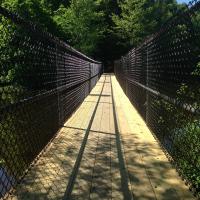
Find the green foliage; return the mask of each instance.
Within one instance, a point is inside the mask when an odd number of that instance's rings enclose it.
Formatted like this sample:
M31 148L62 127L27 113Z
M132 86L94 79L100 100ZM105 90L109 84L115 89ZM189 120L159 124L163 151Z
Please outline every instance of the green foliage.
M190 50L188 52L191 58L190 67L190 73L184 82L177 84L177 89L173 97L177 104L167 101L163 99L159 99L152 102L155 107L160 110L158 119L156 127L159 127L159 133L165 146L170 153L183 176L198 189L197 193L200 194L199 187L200 189L200 153L200 118L198 113L200 109L200 89L199 85L200 75L200 65L199 60L200 50L199 45L200 37L199 10L190 18L188 15L187 21L179 21L177 26L171 30L171 36L164 40L161 44L167 49L168 45L172 46L181 40L180 39L181 37L185 45L187 44ZM192 38L194 39L187 42L187 38ZM177 37L178 34L180 37Z
M133 46L137 45L140 42L146 37L158 30L162 25L165 22L170 18L179 6L177 4L175 0L166 0L162 1L158 0L90 0L60 0L56 1L50 0L3 0L1 4L5 7L17 12L22 16L29 20L33 21L70 44L84 53L88 55L105 61L108 60L114 60Z
M72 2L71 0L71 5L67 8L62 5L59 8L55 13L53 18L56 23L58 24L59 28L64 34L68 38L68 42L76 48L89 55L91 55L97 47L97 45L100 40L103 36L106 27L104 25L104 14L102 11L98 11L98 6L99 6L98 2L91 0L82 0L76 1L78 0L73 0Z
M135 46L139 44L142 41L148 36L154 33L159 30L164 23L173 15L178 6L175 0L163 0L165 1L154 0L150 1L146 0L126 0L121 3L120 2L121 13L120 17L119 15L113 15L113 22L114 20L116 26L115 29L118 34L123 38L129 39L130 45Z
M193 73L193 75L198 76L200 76L200 62L199 62L196 68Z
M158 122L158 126L160 127L160 131L163 135L162 138L167 138L174 142L170 144L165 143L169 146L169 151L176 163L176 164L185 178L191 183L192 183L194 187L199 188L200 186L200 153L199 155L200 147L200 119L199 115L194 114L195 111L199 111L200 107L200 91L199 84L198 82L195 84L189 84L183 83L177 91L176 96L176 101L181 103L177 106L162 99L154 101L154 106L156 106L161 110L160 115ZM199 66L193 71L198 71ZM194 74L194 72L191 73Z

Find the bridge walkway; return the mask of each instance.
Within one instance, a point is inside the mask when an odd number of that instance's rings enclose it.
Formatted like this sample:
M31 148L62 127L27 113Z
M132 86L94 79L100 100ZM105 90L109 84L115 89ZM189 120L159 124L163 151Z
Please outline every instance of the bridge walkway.
M55 200L64 199L85 200L89 199L96 200L108 199L123 200L136 199L147 200L160 199L165 200L194 199L194 198L166 157L164 153L146 125L134 107L130 103L113 74L103 74L99 81L90 94L76 111L64 125L53 140L45 152L40 158L37 163L27 174L10 199L17 200L41 200L46 199Z

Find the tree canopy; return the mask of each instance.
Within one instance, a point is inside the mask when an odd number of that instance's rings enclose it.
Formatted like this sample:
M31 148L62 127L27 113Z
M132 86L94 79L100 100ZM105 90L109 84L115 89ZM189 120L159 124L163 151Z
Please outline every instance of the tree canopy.
M146 0L126 0L122 2L119 5L121 9L121 14L119 15L115 15L113 16L113 20L115 24L115 29L118 33L120 37L124 38L129 41L130 46L135 46L140 42L146 37L159 30L164 23L177 11L178 7L178 5L175 0L150 0L152 1Z
M103 61L111 61L119 57L129 49L134 46L159 29L176 11L181 5L177 4L176 0L55 0L3 0L1 3L2 6L17 12L22 16L29 20L33 21L87 55Z

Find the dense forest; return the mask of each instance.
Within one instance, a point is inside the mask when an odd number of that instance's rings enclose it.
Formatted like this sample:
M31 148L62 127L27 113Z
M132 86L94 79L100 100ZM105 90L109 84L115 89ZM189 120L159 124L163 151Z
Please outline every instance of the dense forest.
M132 47L136 46L140 42L149 35L155 32L183 5L177 3L176 0L55 0L3 0L1 4L2 6L18 13L25 18L34 22L82 52L96 59L103 61L111 61L119 57Z

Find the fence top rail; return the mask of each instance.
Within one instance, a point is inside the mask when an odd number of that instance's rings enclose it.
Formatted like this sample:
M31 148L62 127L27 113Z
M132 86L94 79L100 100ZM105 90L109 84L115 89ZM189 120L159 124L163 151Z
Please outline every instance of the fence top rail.
M101 64L101 62L94 60L85 55L74 48L67 44L63 41L59 39L59 38L44 30L39 26L36 24L30 21L26 20L20 16L16 13L11 12L5 8L1 6L0 7L0 15L1 15L10 20L14 23L26 29L31 31L35 34L45 39L46 39L56 45L65 49L70 52L70 53L87 61L96 64Z

